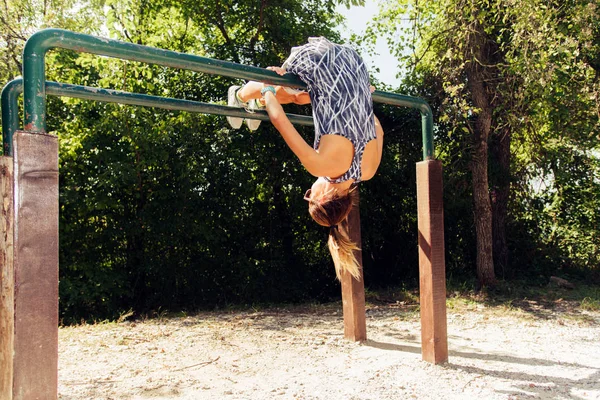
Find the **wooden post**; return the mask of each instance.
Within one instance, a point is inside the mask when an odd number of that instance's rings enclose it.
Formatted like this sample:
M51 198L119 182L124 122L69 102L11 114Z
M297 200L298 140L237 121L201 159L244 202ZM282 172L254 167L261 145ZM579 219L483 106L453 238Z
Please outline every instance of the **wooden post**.
M58 190L58 137L49 135L19 131L15 134L14 147L14 165L15 187L14 205L15 219L14 251L15 291L14 297L15 311L14 367L13 400L46 399L57 399L58 391Z
M417 186L419 245L421 337L423 360L436 364L446 362L448 358L446 308L446 288L444 242L442 170L441 162L436 160L428 160L417 163Z
M14 281L13 256L13 157L3 156L0 159L0 195L2 199L2 214L0 218L1 233L0 254L0 399L12 400L13 372L14 326Z
M354 252L360 266L361 278L358 282L349 273L343 272L341 278L344 326L344 334L345 338L355 341L363 341L367 339L366 330L366 323L365 300L364 283L362 269L362 252L359 250ZM359 205L357 203L352 209L346 220L344 228L348 231L350 239L362 248Z

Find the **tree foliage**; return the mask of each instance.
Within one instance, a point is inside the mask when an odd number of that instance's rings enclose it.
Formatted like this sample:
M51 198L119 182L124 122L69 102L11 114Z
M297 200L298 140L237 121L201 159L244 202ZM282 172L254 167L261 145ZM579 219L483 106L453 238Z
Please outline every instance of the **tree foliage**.
M598 47L600 43L599 7L596 1L581 0L549 2L535 0L421 1L406 0L386 3L370 32L370 38L383 33L400 60L408 66L409 78L420 86L429 85L438 89L430 98L439 100L438 156L445 161L448 180L453 182L471 174L471 189L455 195L465 196L472 192L474 216L448 220L447 225L476 226L478 251L476 262L480 281L484 284L491 282L480 270L483 262L490 266L492 251L496 272L505 277L530 271L554 272L565 266L597 268L600 235L596 215L600 205L598 173L598 95ZM465 201L464 197L452 197L447 204L451 209ZM453 195L457 186L447 186ZM488 257L486 262L481 257L482 252ZM482 221L488 226L479 230Z
M137 310L194 308L245 301L289 301L330 295L334 284L329 270L321 267L327 256L317 231L304 229L309 223L304 213L293 211L302 205L301 187L309 183L300 166L268 127L255 135L226 130L224 118L74 101L76 118L70 121L54 111L52 120L63 141L61 156L61 237L65 243L61 248L61 298L66 318L79 315L100 315L129 307ZM151 2L135 1L107 1L107 27L112 37L131 42L249 64L265 66L278 63L293 42L306 40L309 28L333 36L327 22L332 8L310 3L289 2L264 12L265 2ZM70 81L136 92L183 98L222 102L231 79L77 54ZM280 38L265 37L285 13L289 20L307 21ZM308 241L316 244L311 253L302 248ZM309 279L327 281L326 285L305 283Z
M126 310L193 309L240 303L318 300L340 295L325 243L326 233L309 219L302 193L313 182L270 124L264 122L256 133L230 130L222 117L50 97L47 128L60 137L60 301L63 320L113 317ZM398 92L427 98L436 116L436 156L444 161L447 267L451 275L471 276L479 263L504 278L519 274L535 276L568 271L599 271L600 162L598 149L600 8L591 1L543 2L536 0L447 0L432 2L402 1L388 2L360 45L366 46L370 38L385 36L408 73ZM334 7L360 5L362 1L285 0L278 2L239 0L198 1L98 0L61 2L22 0L3 4L0 74L5 81L19 75L20 54L25 38L40 27L53 26L161 48L264 67L282 63L291 47L305 42L309 36L324 35L335 41L340 39L334 28L341 20ZM421 157L420 124L416 112L377 105L376 110L386 132L386 148L378 176L360 186L365 281L371 288L417 280L415 164ZM46 72L51 80L222 104L233 79L66 51L49 52ZM287 107L290 112L309 113L307 107ZM312 130L299 129L310 143Z
M101 27L94 18L102 7L102 0L43 0L4 0L0 6L0 81L6 82L20 75L22 65L21 56L24 44L28 37L38 30L47 27L65 28L84 33L99 33ZM84 8L87 12L81 12Z
M339 296L339 288L326 246L326 232L311 221L302 194L313 181L268 122L256 132L230 130L222 117L48 97L48 130L60 138L60 294L61 318L65 321L113 317L132 308L137 314L159 309L195 309L239 303L319 300ZM107 0L103 2L61 3L60 7L85 7L93 11L94 19L67 20L61 25L46 12L43 24L37 20L24 29L17 48L28 34L43 26L56 26L81 32L99 34L134 43L264 67L282 63L292 46L304 43L309 36L322 35L339 42L339 37L333 28L342 18L334 12L337 4L361 4L357 1L235 1ZM378 112L385 129L390 131L384 164L387 171L362 188L363 240L366 281L372 285L382 285L417 275L414 163L420 155L419 119L415 113L381 108ZM48 80L208 102L223 102L228 87L238 80L67 51L51 51L47 57ZM3 77L7 79L19 74L14 64ZM308 142L312 142L312 129L300 129ZM288 107L290 112L307 113L306 107ZM11 19L19 13L12 9Z

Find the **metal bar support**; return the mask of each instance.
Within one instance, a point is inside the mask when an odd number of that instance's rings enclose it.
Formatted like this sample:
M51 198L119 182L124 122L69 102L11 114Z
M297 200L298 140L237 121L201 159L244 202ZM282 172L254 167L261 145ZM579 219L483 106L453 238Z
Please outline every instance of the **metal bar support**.
M54 398L56 393L55 377L57 369L55 352L57 315L56 302L58 228L56 223L58 214L57 177L57 140L46 135L46 94L170 109L243 117L249 116L244 110L225 106L51 82L45 82L45 54L53 47L182 69L298 88L307 88L297 76L289 74L282 76L266 69L103 38L57 29L46 29L33 34L25 45L23 56L23 82L14 81L6 87L2 94L4 145L5 154L12 154L12 137L18 127L17 97L22 89L24 96L24 130L16 142L23 148L32 148L37 155L32 160L47 159L31 167L44 173L28 174L29 156L22 155L15 158L15 198L23 199L23 203L15 204L16 225L21 233L15 236L15 269L24 280L20 287L31 285L31 292L20 291L19 299L15 298L15 323L23 324L19 331L24 332L43 318L50 336L15 337L15 348L19 350L19 363L15 362L15 387L33 387L32 378L40 382L39 393L46 393L45 398ZM419 208L424 201L429 204L419 216L422 319L422 326L426 331L422 341L424 350L423 359L432 362L443 362L448 356L443 344L446 339L445 302L442 198L441 193L441 163L434 163L433 128L433 115L430 107L423 99L375 90L372 97L375 102L418 109L421 114L424 163L428 163L426 172L419 172L420 176L431 175L427 178L419 178ZM349 325L355 340L364 340L364 288L361 280L360 285L344 291L352 294L347 305L354 310L355 317ZM42 245L28 247L30 243L38 243L39 227L27 218L31 215L45 215L48 223L44 225ZM47 351L43 354L26 353L29 343L38 340ZM293 123L305 125L313 124L310 117L292 116ZM47 359L38 378L33 366ZM42 259L44 264L42 279L29 279L41 269ZM256 112L252 118L268 120L266 113ZM46 193L49 200L44 206L39 195ZM54 155L38 156L51 148ZM19 315L33 319L25 322L19 321ZM418 166L418 171L425 171L423 166ZM430 346L423 341L431 341L434 345ZM354 217L358 221L359 216L357 211ZM47 394L41 386L48 387ZM22 196L18 193L30 193Z
M99 101L174 110L248 118L250 113L240 108L194 101L126 92L117 90L105 89L47 81L45 86L47 95L70 97L95 101ZM1 97L2 111L3 143L4 155L12 155L12 141L14 133L19 129L18 106L18 96L23 92L23 81L20 77L7 84L2 91ZM314 126L313 117L293 114L286 114L293 124L305 126ZM252 114L252 118L269 122L268 114L263 110L257 110Z
M32 35L26 43L23 54L24 104L24 129L29 131L44 132L46 125L45 89L45 53L52 48L60 48L142 62L249 80L262 81L292 87L303 88L307 87L297 76L290 74L280 76L272 71L257 67L250 66L183 53L82 34L60 29L49 28L39 31ZM423 145L424 159L433 159L433 116L429 105L422 99L398 94L376 91L373 95L373 100L382 103L419 109L422 115Z

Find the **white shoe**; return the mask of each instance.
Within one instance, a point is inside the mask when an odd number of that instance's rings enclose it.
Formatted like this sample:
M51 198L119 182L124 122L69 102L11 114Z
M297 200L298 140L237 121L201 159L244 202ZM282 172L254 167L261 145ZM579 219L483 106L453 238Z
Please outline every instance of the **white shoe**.
M253 99L249 101L247 105L246 110L251 113L261 108L265 107L261 105L257 99ZM245 121L247 126L250 131L256 131L260 125L261 124L261 120L248 119L243 120Z
M228 106L238 107L242 108L246 108L248 105L240 101L237 96L237 92L240 88L240 86L231 86L228 90ZM243 121L243 118L227 116L226 118L231 127L235 129L239 129L242 125Z

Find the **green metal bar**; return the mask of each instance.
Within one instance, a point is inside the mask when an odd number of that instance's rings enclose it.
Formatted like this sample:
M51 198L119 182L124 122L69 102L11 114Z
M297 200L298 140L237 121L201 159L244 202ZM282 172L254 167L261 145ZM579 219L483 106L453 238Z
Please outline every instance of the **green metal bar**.
M14 133L19 128L18 97L23 89L23 84L22 79L14 79L4 86L1 93L1 98L0 102L2 111L3 151L3 155L12 156L12 140Z
M45 87L47 94L52 95L123 104L152 107L164 109L230 116L257 119L265 121L270 120L265 110L258 110L251 115L246 111L240 108L185 100L140 94L108 89L104 89L47 81ZM23 80L18 78L6 85L2 92L3 143L6 155L12 155L12 138L18 127L18 96L23 90ZM291 122L298 125L310 126L314 125L312 117L294 114L286 114Z
M46 86L47 92L52 95L70 97L90 100L141 106L154 107L164 109L230 116L256 119L265 121L269 121L269 117L265 110L257 110L253 113L250 113L241 108L186 100L133 93L116 90L104 89L47 81ZM294 114L286 114L291 122L298 125L313 126L314 122L312 117Z
M423 160L427 160L434 159L433 128L433 113L428 103L424 100L420 98L410 96L391 93L387 92L375 91L373 94L373 101L397 106L408 107L417 109L421 113L422 121L423 154Z
M291 74L280 76L272 71L257 67L241 65L236 63L212 59L204 57L144 46L57 29L46 29L37 32L29 38L25 46L23 56L24 102L24 130L44 133L46 116L45 97L45 53L52 48L62 48L71 50L172 67L248 80L262 81L291 87L306 88L305 84L297 77ZM374 92L373 100L392 105L416 108L422 113L423 147L424 159L433 159L433 117L429 105L422 99L385 92Z
M307 86L296 77L290 74L284 77L280 76L274 72L262 68L242 65L231 62L216 60L200 56L128 43L110 39L97 37L59 29L47 29L36 32L26 42L23 54L23 68L25 112L24 126L26 130L42 133L45 129L45 53L52 48L60 48L129 60L161 65L171 67L249 80L255 80L268 81L274 84L284 84L288 86L303 88Z

